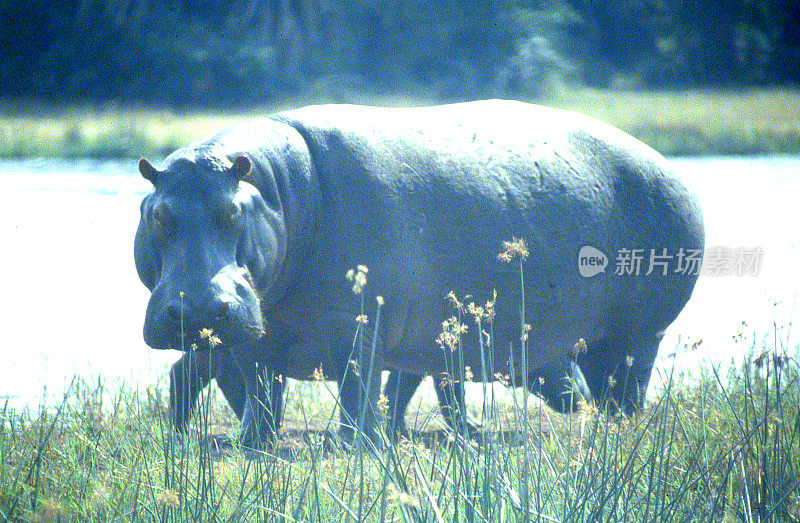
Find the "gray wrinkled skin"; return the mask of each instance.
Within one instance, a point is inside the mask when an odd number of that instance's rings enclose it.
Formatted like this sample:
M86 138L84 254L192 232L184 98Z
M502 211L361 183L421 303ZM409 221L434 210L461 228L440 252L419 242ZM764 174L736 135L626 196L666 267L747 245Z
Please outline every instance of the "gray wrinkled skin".
M464 336L464 359L479 381L500 373L520 378L555 361L567 362L578 339L585 338L589 351L576 359L593 397L630 413L641 405L663 330L675 319L691 294L697 275L661 274L615 275L613 259L619 249L703 250L704 232L698 203L672 175L664 158L622 132L584 116L516 102L488 101L421 109L380 109L352 106L314 106L240 124L213 137L178 150L157 171L143 161L140 171L155 183L155 191L144 199L135 252L140 279L153 291L145 318L144 339L152 348L186 348L201 327L213 328L231 355L247 392L239 437L245 445L256 447L268 441L272 422L256 362L286 376L306 379L320 365L327 376L340 380L342 407L357 413L360 396L373 408L378 398L380 373L369 369L392 368L418 376L448 371L445 354L436 342L443 321L455 312L445 296L451 291L483 303L498 291L491 367L483 377L475 323ZM375 296L385 297L374 360L368 352L357 357L362 377L348 371L359 301L343 274L358 264L370 267L365 295L369 320L375 319ZM525 322L531 325L526 344L527 369L521 369L519 261L508 264L496 259L504 239L525 238L530 256L524 262ZM589 244L611 258L612 269L586 279L577 270L577 252ZM370 407L361 422L369 436L375 425L375 409ZM608 388L608 375L615 373L618 387Z

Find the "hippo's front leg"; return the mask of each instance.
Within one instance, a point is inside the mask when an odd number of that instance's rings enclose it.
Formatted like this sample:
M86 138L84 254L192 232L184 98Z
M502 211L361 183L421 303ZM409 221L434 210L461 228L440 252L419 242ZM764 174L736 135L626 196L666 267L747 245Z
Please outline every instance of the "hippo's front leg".
M185 433L197 403L198 398L203 389L208 386L212 378L216 378L218 386L237 417L242 418L245 400L245 393L242 381L237 368L227 350L185 352L181 358L172 365L170 372L170 412L176 430L180 433ZM280 416L282 399L278 397L279 403L275 401L276 394L282 394L282 388L278 391L273 391L273 408L275 416Z
M255 358L252 346L245 344L232 347L230 350L243 382L246 397L237 440L243 447L256 450L271 446L275 441L276 436L275 423L271 406L272 394L268 394L266 382Z
M200 392L208 385L212 379L208 351L203 352L188 352L183 354L181 358L172 365L169 375L170 379L170 413L176 430L180 433L185 433Z
M341 421L340 436L343 441L350 444L356 441L356 436L360 431L374 444L379 445L379 439L377 431L378 425L378 402L381 390L382 355L380 341L376 352L372 356L370 348L365 348L362 354L362 359L360 363L357 358L348 360L342 367L338 379L341 411Z

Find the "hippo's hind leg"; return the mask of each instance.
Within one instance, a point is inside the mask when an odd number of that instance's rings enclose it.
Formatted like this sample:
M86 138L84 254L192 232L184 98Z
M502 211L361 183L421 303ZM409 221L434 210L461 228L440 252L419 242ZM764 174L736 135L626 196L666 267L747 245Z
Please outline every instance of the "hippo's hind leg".
M408 405L413 397L423 378L420 376L396 370L391 370L389 374L388 380L385 391L388 400L389 410L388 430L390 438L394 439L398 434L403 437L409 438L410 434L405 419Z
M577 362L583 372L590 390L601 408L607 408L612 412L622 411L629 415L639 410L643 405L653 366L662 335L635 336L621 335L602 339L589 345L586 353L578 356Z
M440 406L442 414L449 428L457 433L461 433L466 429L466 435L472 439L476 437L477 430L474 424L469 421L466 405L465 398L464 382L460 380L456 381L447 379L444 375L439 377L441 378L437 383L435 379L434 387Z
M408 438L410 433L405 422L405 415L410 401L424 378L420 376L394 370L390 372L386 388L386 392L389 402L390 422L390 437L394 437L398 434ZM474 438L477 431L476 427L467 417L464 388L463 382L452 382L442 378L438 383L434 383L434 387L443 417L449 428L456 432L460 432L466 421L466 430L470 437ZM461 413L465 413L462 419Z
M592 399L592 393L584 375L574 359L566 357L554 361L535 371L529 377L528 386L531 392L542 396L550 408L558 412L565 413L575 412L581 399L590 403Z

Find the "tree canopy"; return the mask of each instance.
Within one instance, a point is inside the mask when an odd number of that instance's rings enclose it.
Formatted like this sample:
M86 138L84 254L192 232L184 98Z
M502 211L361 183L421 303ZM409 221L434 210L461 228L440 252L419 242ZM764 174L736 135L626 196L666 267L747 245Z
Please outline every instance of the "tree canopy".
M729 87L753 85L796 85L800 75L800 3L783 0L528 0L423 1L415 0L19 0L0 5L0 98L21 97L54 101L108 101L156 104L175 107L256 104L292 97L347 99L359 91L405 93L434 99L455 100L492 96L534 98L547 91L556 79L600 87L633 88Z

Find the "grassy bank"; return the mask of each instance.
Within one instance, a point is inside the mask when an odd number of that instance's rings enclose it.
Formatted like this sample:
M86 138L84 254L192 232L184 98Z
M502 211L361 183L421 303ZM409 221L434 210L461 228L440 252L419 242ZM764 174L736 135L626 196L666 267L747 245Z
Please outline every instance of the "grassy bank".
M667 155L788 154L800 154L800 90L754 90L735 92L692 91L686 92L618 92L568 88L559 90L540 103L569 109L595 116L632 134ZM240 118L264 115L289 107L252 108L243 112L211 113L198 112L179 114L166 110L145 108L135 109L108 106L44 107L36 104L7 101L0 105L0 157L10 158L31 157L160 157L196 138L202 137ZM424 100L365 97L359 103L382 105L422 105L432 103Z
M201 521L333 521L465 521L610 521L797 521L800 516L800 387L797 362L768 355L731 374L725 388L713 373L693 386L671 386L641 415L633 419L612 419L587 406L574 416L558 416L533 401L525 418L514 404L496 408L494 415L484 416L485 442L464 445L444 435L438 445L403 442L377 453L342 451L315 430L285 434L275 454L247 461L238 450L223 456L209 454L199 442L204 434L222 431L235 424L235 417L212 395L206 395L188 440L181 447L170 433L166 398L156 389L139 394L119 389L111 394L96 385L75 383L60 410L30 415L5 409L0 416L0 519L34 521ZM292 407L286 417L298 424L303 420L302 408Z

